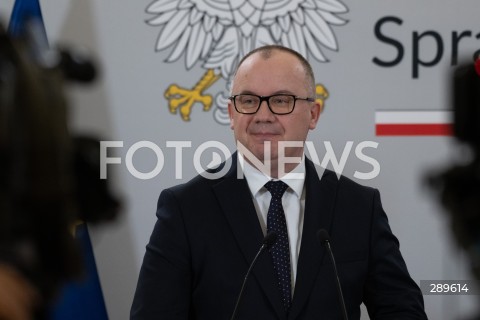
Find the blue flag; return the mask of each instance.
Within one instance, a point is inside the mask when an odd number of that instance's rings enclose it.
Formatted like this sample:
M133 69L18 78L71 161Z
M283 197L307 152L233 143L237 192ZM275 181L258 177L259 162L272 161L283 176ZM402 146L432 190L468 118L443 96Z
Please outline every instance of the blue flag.
M13 37L21 37L26 35L28 28L35 30L36 35L34 36L44 38L41 40L47 41L46 30L44 24L40 5L39 0L16 0L12 12L8 28L8 33Z
M66 284L62 291L59 299L53 309L50 318L52 320L62 320L66 319L73 320L107 320L108 317L101 288L92 247L86 223L83 223L76 228L76 238L81 248L85 271L85 277L80 281Z

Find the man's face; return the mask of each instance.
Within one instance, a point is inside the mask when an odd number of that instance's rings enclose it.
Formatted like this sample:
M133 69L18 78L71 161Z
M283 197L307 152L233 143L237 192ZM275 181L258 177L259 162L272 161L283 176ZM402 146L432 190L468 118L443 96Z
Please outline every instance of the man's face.
M316 103L301 100L297 100L293 112L285 115L276 115L270 111L265 100L256 114L241 114L236 111L231 100L228 106L230 121L230 126L234 131L235 139L244 146L260 160L264 161L264 145L265 141L271 141L271 161L278 161L278 141L305 141L309 130L314 129L318 120L320 112L320 106ZM233 83L232 94L253 94L261 96L267 96L275 94L289 94L301 97L315 97L309 89L309 84L306 79L305 71L300 61L290 53L275 50L270 57L266 59L260 54L256 53L243 62L238 70ZM303 147L299 148L285 148L285 157L302 157Z

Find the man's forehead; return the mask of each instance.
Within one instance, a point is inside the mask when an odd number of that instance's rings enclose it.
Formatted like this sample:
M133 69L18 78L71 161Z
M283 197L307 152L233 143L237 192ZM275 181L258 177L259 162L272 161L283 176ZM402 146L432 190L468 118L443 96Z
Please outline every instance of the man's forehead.
M280 59L293 60L291 61L298 60L292 53L291 53L277 49L272 49L264 51L259 51L254 53L250 56L245 59L243 63L250 61L267 61L273 59L275 60Z
M296 57L291 54L287 52L283 52L279 50L270 50L270 54L264 56L263 52L257 52L246 58L238 68L237 73L241 73L243 71L254 72L259 65L283 62L288 62L288 64L284 65L283 68L287 66L297 69L303 70L304 69L300 61Z

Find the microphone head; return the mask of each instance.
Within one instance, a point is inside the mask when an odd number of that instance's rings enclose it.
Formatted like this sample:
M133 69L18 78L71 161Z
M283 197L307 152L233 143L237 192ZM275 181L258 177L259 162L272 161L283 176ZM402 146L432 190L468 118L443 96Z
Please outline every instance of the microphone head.
M264 237L263 244L264 244L268 247L272 245L276 242L277 238L277 236L276 232L272 231L271 231L267 233L268 234Z
M316 235L321 244L324 245L331 240L330 239L328 232L324 229L321 229L317 231Z

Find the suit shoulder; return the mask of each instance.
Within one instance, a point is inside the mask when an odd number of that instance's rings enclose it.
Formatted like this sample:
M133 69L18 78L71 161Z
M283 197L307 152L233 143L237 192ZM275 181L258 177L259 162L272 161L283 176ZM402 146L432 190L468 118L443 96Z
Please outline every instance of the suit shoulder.
M329 169L324 168L317 165L307 158L306 163L307 176L317 176L322 182L327 183L332 187L343 189L351 190L357 192L373 193L376 189L372 187L363 185L341 174L337 174L336 172Z
M227 175L231 174L232 169L233 170L228 162L222 162L220 165L214 168L208 169L200 174L197 175L186 182L180 183L174 186L165 189L165 191L178 195L197 193L201 193L204 192L214 185L218 183L224 179Z
M371 195L376 192L379 192L376 188L369 186L361 184L343 175L337 175L335 172L328 169L326 169L321 179L327 179L336 182L340 191L345 191L354 193L358 193L364 195Z

